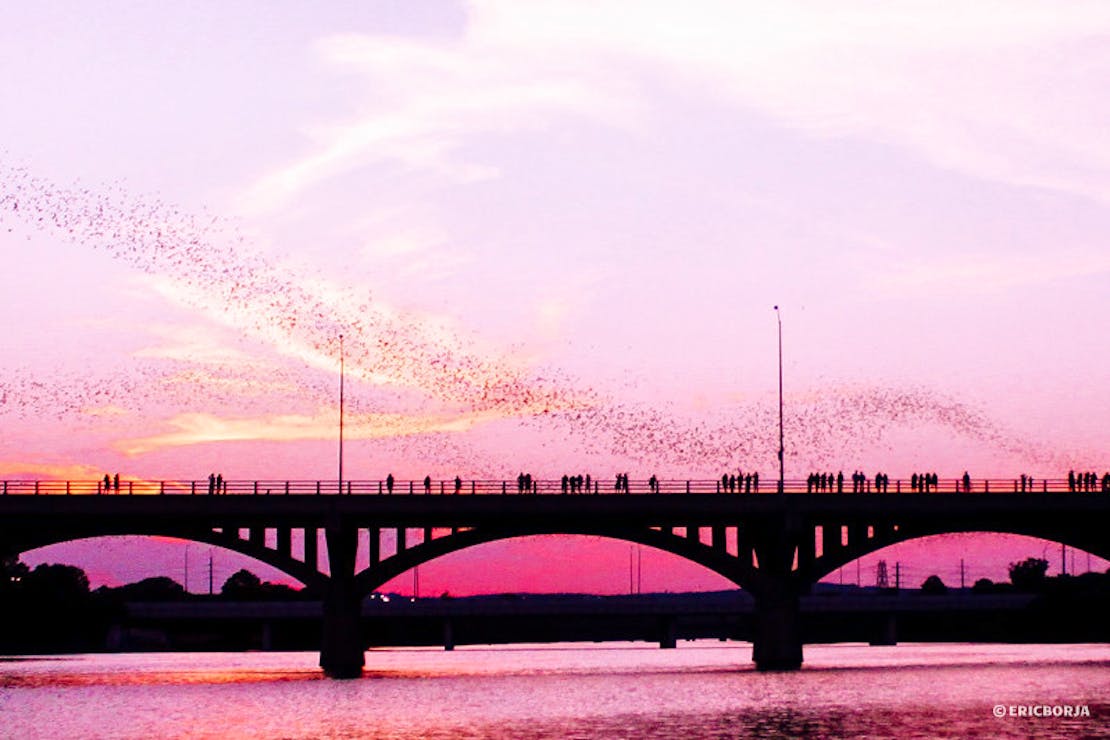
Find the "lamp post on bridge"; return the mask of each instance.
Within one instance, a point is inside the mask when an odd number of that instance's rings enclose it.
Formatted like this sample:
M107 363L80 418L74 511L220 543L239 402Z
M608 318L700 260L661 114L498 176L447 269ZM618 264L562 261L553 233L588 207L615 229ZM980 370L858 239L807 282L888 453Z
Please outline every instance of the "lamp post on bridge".
M779 446L778 450L779 468L779 481L778 486L780 495L785 492L784 459L784 434L783 411L783 373L782 350L782 328L781 315L778 304L773 307L776 313L778 328L778 381L779 403Z
M344 360L344 337L342 333L339 335L340 349L340 373L339 396L339 428L338 451L338 494L342 495L343 469L344 423L344 379L345 373Z

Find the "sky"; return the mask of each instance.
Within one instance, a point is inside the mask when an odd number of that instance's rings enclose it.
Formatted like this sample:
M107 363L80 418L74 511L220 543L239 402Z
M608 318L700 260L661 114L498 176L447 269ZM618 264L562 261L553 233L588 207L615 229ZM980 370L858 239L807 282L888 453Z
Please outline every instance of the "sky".
M1110 284L1110 145L1104 133L1110 114L1110 6L1102 2L989 1L944 8L925 2L444 2L309 3L153 4L123 2L12 4L0 9L0 289L5 352L0 355L0 478L96 479L109 470L126 478L335 479L340 334L346 371L345 478L558 476L566 472L710 479L736 467L773 477L777 464L777 304L782 314L787 478L818 469L1009 477L1110 469L1110 321L1104 307ZM427 591L628 590L628 544L584 538L536 538L479 546L422 567L421 588ZM276 580L280 573L199 544L116 537L27 553L26 562L72 561L110 585L162 572L180 578L191 557L190 589L207 588L208 555L224 577L242 564ZM1017 536L955 535L900 545L862 561L860 582L872 581L878 558L904 563L913 580L939 569L950 584L963 558L976 575L1005 579L1006 563L1059 548ZM728 587L723 579L660 552L642 551L645 591ZM590 574L557 565L571 554L597 564Z

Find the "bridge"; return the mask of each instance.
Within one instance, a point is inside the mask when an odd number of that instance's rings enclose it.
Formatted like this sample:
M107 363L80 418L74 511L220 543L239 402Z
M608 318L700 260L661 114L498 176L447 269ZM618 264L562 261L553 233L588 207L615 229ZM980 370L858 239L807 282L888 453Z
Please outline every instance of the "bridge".
M726 481L634 481L620 487L595 481L575 494L560 480L526 481L511 481L227 481L125 481L105 487L105 481L3 481L0 487L0 551L12 554L67 541L107 535L162 535L211 544L247 555L287 573L320 596L323 628L320 664L329 677L361 676L366 642L361 632L360 607L364 597L401 573L433 559L474 545L515 537L561 534L604 536L654 547L701 564L743 588L754 600L753 661L760 670L798 669L803 659L799 615L800 599L817 581L855 559L898 542L950 532L1005 532L1052 540L1110 559L1110 496L1100 480L1081 486L1070 480L933 480L927 490L911 481L892 481L878 492L865 485L813 492L813 480L776 482L731 493Z

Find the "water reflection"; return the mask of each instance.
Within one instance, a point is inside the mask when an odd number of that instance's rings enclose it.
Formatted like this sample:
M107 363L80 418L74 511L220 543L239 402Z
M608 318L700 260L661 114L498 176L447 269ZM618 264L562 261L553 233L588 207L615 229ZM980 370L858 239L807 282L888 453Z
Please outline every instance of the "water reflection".
M246 738L385 737L389 738L446 737L582 738L767 737L1098 737L1110 727L1110 646L975 646L971 645L809 646L805 671L764 675L749 669L750 647L699 642L664 651L642 645L487 648L378 650L367 653L367 679L339 683L321 678L314 653L102 655L0 662L0 736L26 738L242 737ZM1088 704L1091 718L994 718L991 707L995 704Z

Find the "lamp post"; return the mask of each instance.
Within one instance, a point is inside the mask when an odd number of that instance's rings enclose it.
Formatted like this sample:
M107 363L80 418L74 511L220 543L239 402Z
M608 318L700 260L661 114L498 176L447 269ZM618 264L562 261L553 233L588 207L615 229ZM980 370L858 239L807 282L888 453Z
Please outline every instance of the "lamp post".
M339 335L340 347L340 373L339 396L339 429L338 452L338 493L342 495L343 469L344 423L344 377L345 373L344 360L344 338L342 334Z
M781 314L777 305L773 307L775 309L778 327L778 381L779 403L779 447L778 451L779 467L779 493L785 493L784 484L785 480L784 471L784 434L783 411L783 374L782 351L782 329Z

